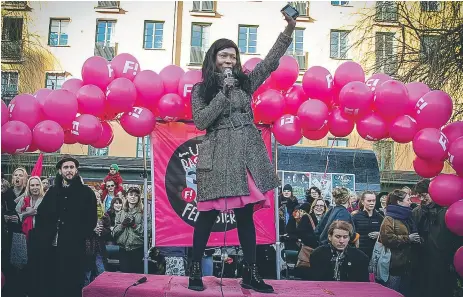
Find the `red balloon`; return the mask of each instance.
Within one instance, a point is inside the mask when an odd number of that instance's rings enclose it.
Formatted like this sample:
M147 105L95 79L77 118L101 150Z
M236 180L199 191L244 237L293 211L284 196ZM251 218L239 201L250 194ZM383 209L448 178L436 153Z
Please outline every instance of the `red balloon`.
M85 85L92 84L98 86L101 90L106 91L106 88L115 77L114 71L111 66L106 59L99 56L94 56L89 58L85 61L83 65L81 75L82 73L82 79Z
M283 95L279 92L275 90L269 89L261 94L253 101L254 113L256 121L261 123L270 124L282 116L284 109L284 99Z
M253 97L256 101L259 95L270 89L274 88L274 83L271 78L272 77L270 77L266 79L263 84L259 86L255 92L253 93Z
M133 81L138 72L141 70L138 61L135 57L130 54L126 53L122 53L114 57L110 63L113 70L114 70L115 78L125 78L131 81Z
M418 157L416 157L413 162L413 166L416 173L420 176L424 178L432 178L436 176L441 172L444 167L444 162L442 161L430 161L424 160Z
M179 95L175 93L176 94L165 94L160 100L158 104L158 112L159 116L165 121L176 121L181 118L185 115L185 106L182 99Z
M308 97L314 99L318 99L328 104L329 104L332 98L333 90L333 78L330 72L326 68L319 66L313 66L308 69L304 75L302 81L303 88Z
M142 107L133 107L132 111L124 113L120 118L120 122L123 129L129 134L136 137L143 137L150 134L153 130L155 126L156 122L155 116L149 109ZM168 95L172 95L179 96L176 94L167 94L163 96L163 98ZM162 97L160 102L161 104Z
M185 104L185 109L184 107L185 114L183 118L183 119L190 120L193 118L192 112L192 108L191 101L184 102Z
M178 66L174 65L169 65L162 69L160 73L159 74L161 77L163 82L165 95L166 94L171 93L177 93L179 81L183 77L184 73L185 73L183 69Z
M422 98L418 100L415 107L416 113L416 118L417 122L420 129L427 128L437 128L439 129L448 122L452 114L453 107L453 103L451 98L448 94L444 92L439 90L435 90L427 93Z
M64 143L67 144L76 144L77 142L76 135L72 134L71 130L67 130L65 131L64 132Z
M202 72L198 70L191 70L186 72L180 80L179 82L178 89L178 94L186 101L191 101L191 95L192 89L194 85L202 80Z
M429 186L429 193L433 201L437 204L443 206L449 206L463 198L463 179L455 175L451 174L440 174L432 180Z
M374 104L377 111L383 118L388 119L393 119L397 117L405 114L407 107L408 97L408 93L406 88L404 84L398 81L393 80L389 80L381 84L376 90L375 95L375 99Z
M1 126L2 126L9 121L9 112L8 108L3 100L1 102Z
M41 152L52 153L58 151L64 143L64 132L61 126L57 123L50 120L46 120L41 122L36 125L32 132L33 134L33 142Z
M413 148L416 155L421 158L425 160L438 161L442 161L446 159L449 146L448 140L444 134L439 130L434 128L425 128L427 129L420 130L415 136L413 140Z
M318 130L314 131L304 130L302 130L302 135L307 139L315 141L320 140L327 136L328 132L329 132L329 128L327 124L326 123L323 127Z
M62 89L65 89L73 93L74 94L78 93L77 92L84 84L82 80L76 78L72 78L70 79L65 81L62 86Z
M454 264L456 272L459 274L462 279L463 277L463 247L460 247L455 254L454 259Z
M336 70L334 76L334 87L340 91L344 86L350 82L356 81L363 82L365 81L365 74L363 69L358 63L351 61L347 61L340 65Z
M8 122L1 127L2 134L1 140L2 150L11 154L16 153L23 152L27 150L32 141L32 133L29 127L25 123L18 121L12 121Z
M325 123L328 119L329 112L328 108L325 103L319 100L315 99L311 99L303 103L298 110L297 115L300 121L301 128L304 130L308 130L315 131L320 129Z
M377 141L387 137L388 135L388 129L386 121L381 117L374 113L366 116L360 119L357 123L357 130L360 136L366 140L373 141Z
M448 229L455 234L461 236L463 236L463 200L461 200L454 202L447 210L445 216L445 222L447 226Z
M406 109L407 114L414 116L416 115L416 111L415 107L419 99L423 97L426 94L432 90L425 84L420 82L412 82L405 85L407 89L409 97L407 105L407 111Z
M137 74L137 75L133 81L133 83L137 91L137 98L135 102L135 106L139 106L148 108L152 111L156 110L157 103L164 93L164 85L161 76L155 72L150 70L144 70Z
M458 138L463 136L463 121L457 121L445 126L442 130L442 131L447 137L451 145L457 138Z
M288 90L296 81L298 77L299 73L299 66L297 61L294 57L290 56L284 56L280 58L280 59L278 68L271 74L271 78L274 82L276 88L280 90Z
M43 116L42 113L42 109L40 103L32 95L26 94L21 94L14 97L14 102L9 105L10 116L10 120L20 121L26 124L30 129L34 128L36 124L40 122Z
M245 74L248 74L252 72L257 65L258 64L262 61L262 59L257 57L253 57L245 62L242 67Z
M36 144L34 143L33 138L31 143L26 151L27 152L34 152L38 150L38 148Z
M373 75L370 78L365 81L365 84L369 87L372 92L375 92L378 87L383 83L387 81L392 79L389 75L381 73L377 73Z
M344 137L349 135L353 130L355 125L354 121L343 116L339 108L337 108L333 110L329 116L328 121L329 131L333 136L338 137Z
M302 103L304 103L308 98L303 89L302 86L298 85L293 85L286 93L284 96L285 102L285 107L284 112L287 114L297 115L297 112Z
M401 143L407 143L412 141L418 131L416 120L411 117L407 115L397 117L390 125L389 128L389 134L392 139L396 142Z
M73 122L73 126L71 132L72 134L76 135L76 139L79 143L87 145L95 142L101 137L102 131L102 126L99 120L95 116L87 114L82 114L76 118Z
M42 108L43 109L45 102L45 101L48 96L53 90L46 88L42 88L35 92L33 96L35 97L40 104Z
M95 148L105 148L109 146L112 142L114 137L113 131L111 125L107 122L101 122L102 128L102 133L100 138L95 142L90 145L94 147Z
M452 167L456 172L459 176L463 177L463 136L454 141L450 146L448 153L449 157L449 160Z
M299 120L296 116L287 114L281 117L276 121L274 123L272 127L272 131L274 135L276 140L281 144L287 146L291 146L296 144L300 141L302 137L301 132L301 128Z
M44 104L43 109L45 116L45 118L56 122L61 125L64 129L72 127L72 123L76 116L78 109L78 104L76 96L71 92L67 90L60 89L58 90L53 90L47 97Z
M373 93L367 85L362 82L354 81L355 82L350 82L343 87L339 95L339 104L341 108L341 112L347 117L358 118L368 114L370 111L371 106L373 102Z
M125 112L126 111L130 111L134 104L137 96L137 92L133 83L129 79L121 77L114 80L109 84L108 89L106 93L106 103L110 111L117 113Z
M99 116L103 114L105 110L106 97L102 90L98 87L94 85L85 85L78 90L76 94L79 108L78 109L81 114L90 114L95 116Z

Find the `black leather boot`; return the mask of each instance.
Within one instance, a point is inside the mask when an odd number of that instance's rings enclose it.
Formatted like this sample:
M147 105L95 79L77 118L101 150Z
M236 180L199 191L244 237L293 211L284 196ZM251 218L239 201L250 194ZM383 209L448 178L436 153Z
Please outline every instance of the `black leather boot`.
M248 289L252 289L258 292L263 293L270 293L274 292L274 291L273 287L265 283L262 278L258 273L258 269L255 263L253 264L249 264L245 263L244 265L241 286L244 288Z
M204 290L204 286L202 280L202 272L200 262L197 262L193 261L190 268L189 284L188 289L196 291L202 291Z

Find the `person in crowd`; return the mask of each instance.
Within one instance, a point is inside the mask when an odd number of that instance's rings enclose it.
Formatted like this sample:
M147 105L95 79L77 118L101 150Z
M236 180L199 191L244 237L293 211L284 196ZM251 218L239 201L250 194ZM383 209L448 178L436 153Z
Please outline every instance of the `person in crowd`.
M376 197L373 191L366 191L362 193L361 200L361 204L363 205L363 209L353 216L353 220L356 232L360 235L359 242L359 248L370 258L371 258L374 246L376 241L379 236L380 227L383 221L384 217L375 209Z
M115 197L111 202L111 206L109 210L103 215L108 218L110 226L109 226L112 233L115 226L115 220L118 214L123 208L123 200L119 197ZM110 234L107 235L105 244L106 246L106 252L107 258L112 259L119 259L119 247L111 233ZM109 265L106 266L109 267Z
M351 214L355 212L356 214L360 207L360 203L358 197L358 196L355 192L351 192L350 195L349 203L349 207L347 209Z
M328 211L328 207L325 200L320 196L319 198L314 199L314 200L311 205L310 210L310 214L313 214L317 220L316 226L320 222L325 213Z
M405 192L401 190L394 190L388 196L386 211L386 215L380 228L380 242L391 251L391 255L389 273L389 278L385 285L390 288L407 296L409 292L412 255L412 244L420 244L420 238L416 225L412 217L410 196Z
M338 220L347 222L353 226L353 221L351 216L347 209L349 206L350 194L348 189L343 187L335 187L332 192L333 199L335 203L335 207L330 208L327 212L323 217L321 221L316 228L315 233L319 238L319 242L322 244L326 244L328 241L328 234L329 228L334 221ZM354 235L355 233L355 228L351 234Z
M29 232L35 227L35 217L37 213L37 210L43 199L44 195L44 191L42 183L39 176L31 176L27 182L25 196L20 199L16 207L16 212L17 212L22 223L22 231L28 239Z
M274 169L268 157L267 151L259 131L255 126L251 106L251 97L255 90L278 68L279 60L286 52L291 43L296 21L287 14L283 13L288 24L285 30L278 38L276 42L263 61L256 66L253 71L248 74L243 73L241 65L238 46L231 40L221 39L214 42L206 53L202 69L203 81L193 86L192 95L193 120L198 130L206 130L206 135L201 145L197 168L198 204L199 215L194 228L192 269L190 270L189 289L200 291L204 290L201 275L201 260L213 225L220 211L226 211L233 209L237 220L238 234L243 250L244 263L242 287L266 293L273 292L273 288L262 280L256 266L256 238L253 217L254 206L270 207L270 203L263 194L278 187L279 181Z
M380 214L384 216L385 215L385 211L387 204L387 202L388 192L381 192L376 195L376 201L375 208Z
M109 209L106 213L106 215L110 218L110 222L111 228L114 228L115 224L115 220L118 213L122 210L123 206L123 201L121 198L117 197L116 197L111 201L111 205Z
M447 227L445 220L445 215L447 208L440 206L434 202L429 194L430 179L423 179L416 184L414 191L418 194L421 199L421 204L412 211L412 216L417 226L419 235L422 239L422 243L418 248L417 258L419 259L414 266L413 280L414 296L428 297L437 296L453 296L453 291L456 287L457 283L457 276L453 264L453 256L458 248L463 245L463 238L451 232Z
M107 182L106 180L106 191L102 192L107 195L101 198L104 200L102 200L104 208L104 212L107 212L109 209L111 205L111 201L116 197L121 197L119 196L123 193L119 192L117 192L117 194L115 189L119 187L119 186L116 182L112 180L108 180Z
M349 245L350 240L353 236L353 226L347 222L336 220L329 225L328 232L328 243L321 246L314 250L310 257L310 262L312 273L312 279L318 281L337 281L360 282L369 282L369 271L368 273L369 258L360 250Z
M100 188L101 194L101 199L105 199L108 194L109 188L108 190L107 183L109 181L113 181L115 186L116 187L112 189L113 194L118 195L118 193L122 192L123 190L123 180L120 174L118 165L116 164L114 164L110 165L110 166L108 175L104 178L103 183L102 183Z
M123 209L116 215L115 226L113 230L113 236L120 248L120 268L121 272L132 273L143 273L143 262L144 254L143 245L144 241L143 236L143 205L141 197L141 190L137 187L130 187L127 192L127 200L125 201Z
M97 199L97 215L98 219L101 219L105 213L105 210L103 202L102 203L101 198L99 193L100 192L93 189L94 192Z
M96 198L94 192L87 186L83 184L78 171L79 163L76 159L69 155L65 155L56 165L58 172L55 179L54 185L50 187L37 210L35 232L37 240L31 241L33 248L37 249L36 269L33 273L36 277L37 288L34 290L38 296L60 297L64 296L71 297L80 297L84 283L85 259L85 241L94 231L97 215Z
M289 219L292 215L292 214L295 209L299 204L298 199L293 194L293 189L291 185L290 184L286 184L283 188L282 195L279 200L280 206L280 207L285 206L282 208L286 208L285 219L285 225Z
M312 204L315 199L322 198L322 195L320 189L317 187L314 186L306 190L305 197L307 203L309 203L309 205L313 205Z
M13 191L16 197L15 199L15 203L19 203L18 202L21 198L25 196L26 184L27 184L28 176L26 169L20 167L16 169L15 170L12 175L12 183Z
M47 178L43 178L41 182L42 182L44 192L45 194L48 190L50 186L50 183L48 179Z

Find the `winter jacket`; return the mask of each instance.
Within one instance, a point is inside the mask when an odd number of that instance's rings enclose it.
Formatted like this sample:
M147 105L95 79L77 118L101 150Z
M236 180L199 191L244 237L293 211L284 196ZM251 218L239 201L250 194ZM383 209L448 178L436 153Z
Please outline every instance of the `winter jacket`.
M134 207L133 209L123 210L116 214L115 226L113 230L113 235L118 245L122 248L128 251L143 247L144 240L143 239L143 213ZM126 217L132 217L134 220L134 225L126 227L122 226L122 223Z
M315 226L316 227L318 223L317 217L313 214L306 214L302 216L298 224L297 225L296 220L292 215L290 218L286 227L286 231L290 237L292 239L296 240L300 239L304 245L314 248L318 247L318 237L315 235L314 230L310 221L309 216L310 215L312 219Z
M353 220L356 232L360 235L359 244L359 249L363 251L368 257L371 257L374 246L376 242L376 239L372 239L367 235L372 232L380 232L380 227L384 218L378 211L374 210L371 218L366 211L361 211L353 216Z
M319 238L319 242L322 244L328 244L328 230L331 224L336 220L345 221L349 223L353 226L353 235L356 232L351 215L344 206L338 204L337 206L330 208L327 212L323 217L317 227L315 233Z
M114 192L115 197L116 197L118 193L123 191L123 186L122 188L123 181L122 177L121 177L119 172L115 173L117 174L112 175L108 174L104 179L104 182L101 184L100 189L103 191L101 196L100 198L103 203L108 193L108 191L106 188L106 182L109 181L114 181L116 185L116 189L115 187Z

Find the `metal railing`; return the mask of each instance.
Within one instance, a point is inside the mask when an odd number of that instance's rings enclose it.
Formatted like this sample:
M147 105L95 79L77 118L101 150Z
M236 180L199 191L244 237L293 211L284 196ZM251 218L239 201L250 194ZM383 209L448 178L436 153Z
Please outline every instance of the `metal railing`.
M104 58L110 61L117 55L117 43L112 43L96 42L95 45L94 51L94 55L103 57Z
M1 43L1 58L2 62L13 61L21 61L21 60L23 56L23 42L19 40L20 41L8 41L2 40Z

